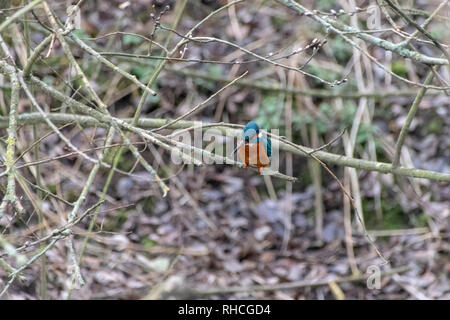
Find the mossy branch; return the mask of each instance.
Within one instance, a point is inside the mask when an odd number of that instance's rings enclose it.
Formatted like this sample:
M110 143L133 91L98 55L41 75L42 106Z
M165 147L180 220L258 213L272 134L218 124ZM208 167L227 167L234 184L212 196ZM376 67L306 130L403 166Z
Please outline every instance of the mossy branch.
M8 133L6 153L3 158L4 163L6 168L4 174L7 174L7 186L5 194L2 201L0 205L0 217L2 217L5 210L9 202L10 203L17 207L17 199L15 193L15 186L14 157L16 145L17 110L19 102L20 85L16 76L13 72L10 76L11 78L12 92L11 97L10 110L8 118Z
M304 152L280 139L280 150L288 152L304 157L310 157L311 152L319 159L327 163L341 166L350 167L363 170L380 172L386 174L396 174L416 178L421 178L439 181L450 182L450 173L444 173L414 168L408 168L400 166L396 167L388 163L371 161L362 159L358 159L328 152L315 150L301 145ZM108 124L94 117L69 114L50 114L45 115L55 124L61 125L67 123L76 122L84 127L102 127L107 128ZM241 133L238 125L223 123L203 123L196 121L189 121L181 120L166 129L186 129L201 125L205 129L213 127L221 130L225 135L226 131L230 137L239 137ZM151 129L158 128L174 119L170 119L148 118L144 119L140 118L137 123L137 127L145 129ZM18 120L18 125L30 125L45 122L44 118L39 113L27 113L19 115ZM0 128L7 126L7 117L0 117ZM130 126L133 121L131 118L120 119ZM230 127L235 129L230 131Z
M23 15L34 8L37 5L43 1L44 0L34 0L16 12L7 19L0 24L0 33L6 29L9 25L18 19Z
M448 65L449 62L445 59L432 57L422 54L416 52L398 45L391 42L374 36L344 24L330 17L325 16L321 17L307 9L298 3L292 0L275 0L278 2L302 15L308 15L315 21L321 24L327 28L331 27L332 30L339 34L346 33L351 33L356 37L367 42L384 49L398 54L406 58L408 58L421 63L432 65Z

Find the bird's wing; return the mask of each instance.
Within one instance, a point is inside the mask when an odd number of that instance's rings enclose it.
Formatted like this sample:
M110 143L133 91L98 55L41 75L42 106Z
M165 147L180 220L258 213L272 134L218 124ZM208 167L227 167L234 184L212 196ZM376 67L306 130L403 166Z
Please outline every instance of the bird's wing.
M266 137L268 136L264 134L263 139L263 144L267 154L269 158L271 157L272 153L272 146L270 137Z

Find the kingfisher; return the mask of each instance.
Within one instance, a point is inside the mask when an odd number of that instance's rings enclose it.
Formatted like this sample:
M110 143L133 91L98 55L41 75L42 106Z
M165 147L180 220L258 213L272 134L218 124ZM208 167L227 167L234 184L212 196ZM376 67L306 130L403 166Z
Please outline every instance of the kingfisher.
M244 168L247 168L248 165L258 168L258 171L261 175L262 169L270 164L272 152L271 145L271 140L265 133L261 132L259 125L255 121L251 121L243 128L242 135L242 140L237 146L233 152L238 154L240 160L244 162Z

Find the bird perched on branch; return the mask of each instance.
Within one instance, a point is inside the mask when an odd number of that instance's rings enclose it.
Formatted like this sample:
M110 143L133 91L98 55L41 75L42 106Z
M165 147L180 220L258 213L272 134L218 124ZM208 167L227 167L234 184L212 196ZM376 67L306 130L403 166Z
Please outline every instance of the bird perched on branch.
M247 168L248 165L259 168L257 169L261 175L262 169L270 164L272 152L271 145L271 140L265 133L261 132L260 128L256 122L250 121L244 128L242 132L242 141L238 145L234 151L235 154L237 150L240 160L244 162L244 168Z

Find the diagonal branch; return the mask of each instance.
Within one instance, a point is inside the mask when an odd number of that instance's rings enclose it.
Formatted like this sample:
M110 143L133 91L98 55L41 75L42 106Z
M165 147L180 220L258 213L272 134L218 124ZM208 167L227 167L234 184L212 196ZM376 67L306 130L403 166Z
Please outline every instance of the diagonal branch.
M241 79L248 74L248 70L241 75L230 82L221 88L216 92L210 96L205 100L190 110L186 113L175 119L168 122L162 126L156 129L152 130L153 132L158 131L159 131L168 127L187 117L188 117L199 110L200 110L210 101L216 96L220 94L222 92L227 88L233 85L233 84Z
M37 5L43 1L44 0L34 0L16 12L2 23L0 25L0 33L8 27L8 26L19 18L26 13L31 10Z
M445 56L447 60L447 64L450 64L450 56L446 50L431 34L420 25L415 22L390 0L384 0L394 11L412 25L419 31L434 43L437 48L442 51L442 52ZM441 5L445 4L449 1L445 0Z
M406 136L411 124L413 119L424 96L426 92L426 87L420 88L418 93L414 100L412 105L408 113L404 124L401 129L395 148L395 153L393 163L392 162L393 167L399 166L402 147L404 143ZM434 76L433 70L430 71L425 80L424 83L425 86L431 83Z
M325 17L320 17L293 0L274 0L280 3L302 15L306 15L312 18L312 19L326 27L333 27L330 29L339 34L343 32L355 34L353 35L358 38L365 41L389 51L394 52L406 58L419 62L431 65L446 65L450 63L445 59L437 58L418 53L383 39L373 36L337 21L330 17L324 16Z
M355 168L368 171L374 171L386 174L394 174L417 178L421 178L438 181L450 182L450 173L443 173L434 171L412 168L408 168L400 166L396 167L389 163L371 161L362 159L358 159L338 154L323 151L319 151L301 145L302 151L287 143L286 139L280 139L280 150L304 157L310 157L310 154L314 154L319 159L327 163L342 166ZM231 137L240 137L242 126L228 123L203 123L196 121L191 121L181 120L175 124L168 127L168 129L179 129L192 130L198 126L205 130L214 127ZM82 127L98 127L109 128L109 123L98 117L67 114L54 114L50 113L45 115L54 123L60 125L77 121ZM167 119L155 118L144 118L139 119L135 127L132 126L133 118L120 119L123 129L129 131L131 127L135 132L139 132L138 128L147 129L152 129L157 128L167 123ZM39 113L27 113L19 115L18 120L18 125L28 125L45 122L44 118ZM7 126L7 117L0 117L0 128ZM67 103L80 103L67 99ZM170 150L170 146L165 145L165 149ZM55 91L46 91L50 94L55 93ZM236 130L228 130L233 127ZM58 99L59 95L53 96Z

